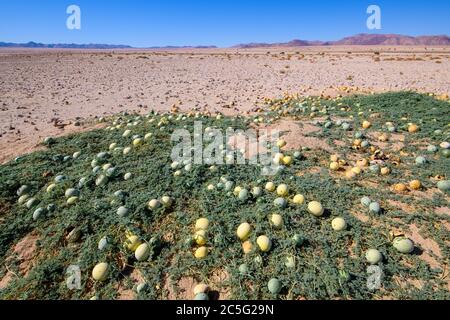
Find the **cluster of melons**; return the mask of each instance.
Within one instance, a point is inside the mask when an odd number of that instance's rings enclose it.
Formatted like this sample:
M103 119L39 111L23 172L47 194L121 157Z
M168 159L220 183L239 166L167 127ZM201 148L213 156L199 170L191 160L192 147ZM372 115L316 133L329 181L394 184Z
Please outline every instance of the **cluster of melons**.
M147 208L150 210L155 210L161 207L162 205L164 208L168 208L171 207L173 203L173 199L170 197L166 195L162 197L160 198L162 199L151 199L147 204Z
M196 221L195 226L195 232L194 237L193 237L195 242L198 247L196 249L194 253L195 258L198 259L202 259L206 257L208 253L208 248L206 247L207 239L207 231L209 224L209 220L206 218L200 218Z
M276 153L274 156L273 160L272 160L275 165L283 165L288 166L292 165L293 161L293 157L286 155L285 155L282 153Z
M176 177L181 176L183 172L183 170L186 172L190 172L192 169L192 163L191 159L187 159L182 162L175 161L171 163L171 169L175 171L174 172L173 175Z
M365 196L361 198L361 204L369 209L369 212L376 214L380 213L381 211L381 207L379 203L375 201L372 201L369 197Z
M253 245L252 243L249 239L250 236L252 231L252 228L250 224L246 222L242 223L238 227L236 232L237 236L242 243L242 248L244 253L247 254L253 251Z
M392 243L393 247L400 253L405 254L409 254L413 252L415 247L413 241L408 238L403 236L398 236L400 237L395 237ZM366 259L369 264L374 265L381 263L383 260L383 255L379 250L371 248L366 251L365 256Z
M334 171L338 171L342 168L347 165L347 161L343 159L341 159L339 155L335 154L334 154L330 156L330 161L329 168Z
M408 184L408 186L406 184L402 183L398 183L393 186L393 190L396 192L404 192L408 191L408 187L409 187L410 190L419 190L423 187L421 181L416 179L411 181Z
M141 262L149 259L151 253L151 249L148 243L147 242L143 242L138 236L128 231L126 233L126 239L123 245L126 249L134 253L136 260Z

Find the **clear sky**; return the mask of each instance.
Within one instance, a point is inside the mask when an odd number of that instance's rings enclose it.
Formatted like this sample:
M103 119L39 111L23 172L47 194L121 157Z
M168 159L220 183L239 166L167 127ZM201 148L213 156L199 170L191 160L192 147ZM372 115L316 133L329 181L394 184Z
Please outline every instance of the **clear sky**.
M121 0L0 0L0 41L9 42L84 43L126 44L138 47L177 45L215 45L223 47L240 43L255 42L282 42L294 39L313 40L337 40L343 37L359 33L395 33L411 35L442 34L450 35L450 0L346 0L334 1L308 0ZM366 9L371 3L380 6L382 15L382 29L374 31L366 29L367 16ZM66 28L66 8L73 3L81 7L81 30L70 30Z

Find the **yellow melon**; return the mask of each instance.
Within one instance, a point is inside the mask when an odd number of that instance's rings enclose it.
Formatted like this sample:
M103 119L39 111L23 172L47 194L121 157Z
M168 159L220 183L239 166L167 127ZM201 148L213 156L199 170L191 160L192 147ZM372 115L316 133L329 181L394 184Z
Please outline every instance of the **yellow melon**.
M253 243L252 245L251 241L248 240L242 243L243 252L246 254L247 254L251 252L252 252L253 247Z
M240 240L243 241L247 240L250 235L251 231L251 227L249 223L245 222L245 223L240 224L237 230L237 235Z
M208 253L208 251L207 247L203 246L200 247L196 249L194 254L195 258L200 259L202 259L206 257Z
M271 241L267 236L263 235L262 235L257 238L257 244L259 248L262 252L268 252L271 248Z
M293 201L294 204L303 204L305 200L304 196L300 194L298 194L294 196Z
M201 218L197 220L195 226L195 230L207 230L207 229L209 225L209 220L206 218Z
M92 276L94 280L99 281L105 281L108 275L108 271L109 267L108 263L102 262L104 263L100 263L95 266L92 271Z
M317 216L318 217L323 215L324 211L324 209L321 203L317 201L313 201L308 203L308 211L315 216Z
M418 180L414 180L409 183L410 188L414 190L418 190L420 189L422 185L420 181Z

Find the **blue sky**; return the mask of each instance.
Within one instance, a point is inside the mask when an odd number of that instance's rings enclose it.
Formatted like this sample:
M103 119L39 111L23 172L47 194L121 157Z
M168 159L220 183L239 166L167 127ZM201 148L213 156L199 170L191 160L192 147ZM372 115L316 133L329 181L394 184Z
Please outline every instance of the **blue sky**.
M126 44L138 47L174 45L216 45L224 47L247 42L282 42L294 39L317 40L335 40L358 33L373 33L366 26L366 8L372 4L380 5L382 13L382 29L374 33L394 33L413 35L436 34L450 34L450 0L375 0L371 1L359 0L334 1L270 0L108 0L28 0L0 1L0 41L13 42L24 42L33 41L47 43L91 43ZM66 8L73 3L81 8L81 30L67 30L66 25Z

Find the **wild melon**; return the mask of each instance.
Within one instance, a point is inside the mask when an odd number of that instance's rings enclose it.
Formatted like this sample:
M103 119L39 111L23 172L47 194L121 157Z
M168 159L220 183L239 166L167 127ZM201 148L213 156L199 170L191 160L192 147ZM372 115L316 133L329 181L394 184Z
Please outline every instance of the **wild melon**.
M292 236L292 241L295 246L299 247L303 244L305 240L303 236L299 234L294 234L293 238Z
M73 196L71 197L67 200L67 204L70 205L72 205L76 203L77 201L78 203L79 198L77 196Z
M274 183L273 182L269 182L265 185L265 189L270 192L271 192L275 191L276 187Z
M196 295L200 293L206 293L209 289L208 285L207 285L203 283L200 283L196 285L193 290L194 295Z
M405 192L407 189L406 185L402 183L398 183L394 185L394 190L397 192Z
M206 238L206 231L204 230L198 230L194 235L194 241L195 241L197 245L201 246L205 245L207 241Z
M65 197L68 198L76 196L79 196L79 191L73 188L70 188L65 191Z
M278 140L276 145L277 145L278 148L283 148L287 144L285 140L281 139L279 140Z
M27 194L23 194L25 195L20 196L18 200L18 204L21 205L25 203L29 198L29 195Z
M99 263L93 268L92 272L92 276L94 280L99 281L104 281L107 279L108 275L109 267L108 263L102 262L103 263Z
M248 269L248 265L244 263L240 265L238 269L240 274L243 275L247 275L249 271Z
M128 214L129 210L126 207L122 206L118 208L117 211L117 215L120 217L124 217Z
M149 245L146 243L141 243L137 248L135 252L135 258L139 261L141 262L146 260L149 258L151 250L150 249Z
M253 187L251 192L253 196L254 197L256 198L261 196L262 194L262 188L260 187Z
M246 189L242 189L239 191L238 198L239 200L243 202L247 201L249 196L248 194L248 190Z
M281 282L276 278L273 278L269 280L268 284L268 288L269 292L275 295L279 294L281 292L282 286Z
M363 121L362 126L363 129L369 129L371 127L371 123L368 121Z
M171 207L173 202L172 198L168 196L164 196L162 197L161 198L161 202L164 207L167 208Z
M324 209L321 203L317 201L312 201L308 203L308 211L315 216L318 217L322 216L324 212Z
M373 265L377 264L382 261L382 254L376 249L371 249L367 250L365 255L366 259L369 263Z
M239 226L237 229L237 235L240 240L243 241L247 240L250 235L251 231L251 226L249 223L245 222L240 225Z
M305 200L304 196L300 194L298 194L294 196L293 201L294 204L303 204Z
M285 261L285 265L286 267L291 269L295 268L295 257L292 255L288 255L287 257L286 255Z
M262 252L266 252L270 251L272 245L271 241L267 236L263 235L262 235L258 237L256 241L259 248Z
M283 197L284 197L288 194L289 190L288 186L285 184L281 184L277 187L276 191L278 196Z
M441 192L448 193L450 190L450 180L442 180L437 183L437 187Z
M209 225L209 220L206 218L200 218L196 221L195 226L195 230L207 230Z
M100 175L96 180L95 182L96 186L101 186L105 185L108 181L108 177L104 175Z
M154 210L160 207L161 205L160 201L156 199L153 199L148 202L148 209L153 210Z
M414 190L419 190L422 186L421 182L418 180L412 180L409 184L410 188Z
M30 187L27 185L22 185L17 191L17 195L20 196L21 196L28 193L30 191Z
M25 204L28 209L30 209L36 205L37 205L38 201L34 198L31 198L27 200L26 204Z
M194 300L201 300L205 301L209 300L209 298L207 294L203 292L201 293L199 293L195 295Z
M282 163L287 166L290 166L293 162L293 158L290 156L284 156L282 159Z
M427 163L427 162L426 158L422 156L418 156L417 158L416 156L415 163L418 165L423 165Z
M105 236L101 238L98 243L98 250L103 251L101 250L105 250L108 245L108 240L106 236Z
M371 203L370 203L369 207L369 211L376 214L380 213L381 209L381 208L378 202L373 202Z
M196 249L194 254L195 258L200 259L202 259L206 257L208 253L208 251L207 247L203 246L200 247Z
M331 162L329 166L331 170L336 171L338 171L340 168L340 166L338 162Z
M274 200L274 204L276 207L281 208L281 209L286 208L287 204L287 202L285 198L279 197Z
M336 231L341 231L346 229L347 225L347 224L344 218L340 217L338 217L332 220L332 229Z
M35 210L33 214L33 220L35 220L35 221L39 219L44 213L45 215L46 210L42 208L39 208Z
M244 254L247 254L252 252L253 250L253 245L251 241L249 240L247 240L242 243L242 247Z
M408 128L408 132L411 133L417 133L415 132L419 131L419 127L415 124L409 124Z
M361 198L361 204L364 206L369 207L372 202L370 198L366 196L365 196Z
M281 228L283 224L283 219L281 215L279 214L272 214L270 221L273 226L277 229Z
M132 178L132 174L128 172L128 174L127 172L124 176L124 180L126 180L126 181L131 179Z
M394 248L398 250L397 251L401 253L408 254L414 251L414 243L409 239L405 237L398 237L394 239L393 244Z
M135 252L138 247L142 244L139 237L135 235L130 235L129 237L128 235L126 242L125 240L125 245L127 249L133 252Z

